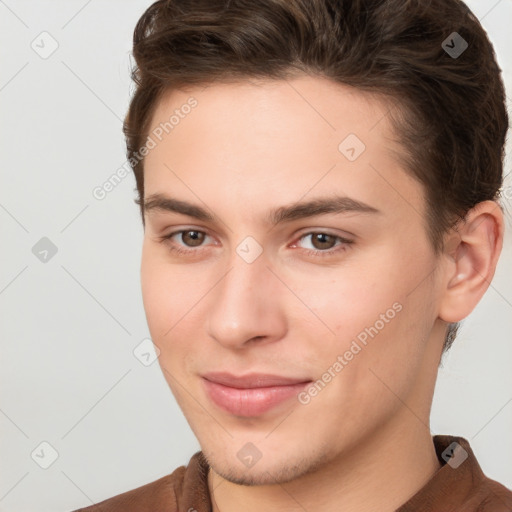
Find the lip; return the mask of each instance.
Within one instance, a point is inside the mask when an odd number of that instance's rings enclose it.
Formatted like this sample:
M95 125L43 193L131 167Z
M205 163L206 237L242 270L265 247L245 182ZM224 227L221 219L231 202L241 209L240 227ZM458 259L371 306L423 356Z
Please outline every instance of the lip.
M278 386L284 386L307 382L311 382L311 379L305 378L298 378L286 377L277 375L260 373L252 373L241 376L236 376L226 372L210 372L202 375L203 378L209 381L233 388L247 389L248 388L258 388Z
M283 377L275 375L254 373L243 376L236 376L223 372L216 372L203 375L202 380L207 394L213 403L225 411L238 416L251 417L260 415L282 403L294 397L312 381L308 379Z

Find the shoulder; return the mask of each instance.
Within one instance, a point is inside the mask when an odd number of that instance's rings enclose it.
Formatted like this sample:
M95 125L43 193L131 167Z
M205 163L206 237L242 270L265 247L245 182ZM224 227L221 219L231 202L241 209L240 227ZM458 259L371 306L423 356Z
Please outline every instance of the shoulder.
M433 440L437 456L441 466L427 483L396 512L432 511L439 512L457 511L472 512L512 512L512 492L500 483L486 476L482 470L472 449L467 439L459 436L435 435Z
M440 451L442 449L449 450L451 446L459 444L464 449L465 453L460 462L454 467L463 471L458 474L450 468L450 464L446 464L446 470L452 478L447 477L445 481L452 482L454 489L459 483L464 490L465 497L464 502L465 510L481 512L512 512L512 491L497 481L490 478L483 472L467 439L457 436L436 436L435 442L438 449L438 455L441 456ZM453 455L454 450L451 450L449 457ZM469 464L464 461L466 456ZM466 477L460 479L461 475ZM465 479L466 485L463 484Z
M170 474L134 489L112 497L90 506L78 509L72 512L117 512L133 510L140 512L159 512L164 510L167 512L178 512L177 498L182 486L184 475L186 470L186 466L180 466Z
M508 512L512 511L512 491L500 483L485 476L474 489L468 501L468 504L474 504L475 506L474 510L485 512Z

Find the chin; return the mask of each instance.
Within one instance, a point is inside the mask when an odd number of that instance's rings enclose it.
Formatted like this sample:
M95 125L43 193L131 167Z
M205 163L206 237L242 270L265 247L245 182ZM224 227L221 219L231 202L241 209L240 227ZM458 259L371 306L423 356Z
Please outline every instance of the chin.
M253 467L247 468L241 467L242 463L238 461L227 460L223 457L219 458L214 456L209 456L204 452L206 460L216 473L226 480L235 484L249 486L280 484L287 483L315 470L319 464L311 463L301 457L299 460L290 460L285 454L281 454L284 460L280 461L273 458L264 462L264 456Z

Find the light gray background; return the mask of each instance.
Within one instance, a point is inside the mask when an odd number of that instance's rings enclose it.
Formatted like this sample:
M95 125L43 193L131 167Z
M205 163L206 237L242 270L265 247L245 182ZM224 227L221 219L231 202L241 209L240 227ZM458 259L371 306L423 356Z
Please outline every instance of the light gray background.
M140 297L139 272L142 229L137 206L133 203L135 182L130 173L102 202L93 197L92 190L106 181L125 161L122 122L131 92L129 56L134 25L151 1L52 1L0 0L0 103L1 107L0 164L3 181L0 191L2 262L0 266L1 347L0 462L0 511L7 512L67 511L96 502L159 478L185 463L199 447L168 388L157 363L145 367L132 352L149 334ZM486 474L512 489L512 342L512 246L511 237L512 185L507 181L505 204L509 214L505 246L497 274L485 298L467 320L440 374L432 411L432 432L465 436L469 440ZM484 25L494 43L510 97L512 82L511 30L512 1L471 0L468 4ZM48 237L59 251L44 264L31 251L42 237ZM47 52L52 41L41 32L47 31L60 46L47 60L31 48L32 43ZM59 456L47 470L38 465L51 462L51 450L41 442L50 443Z

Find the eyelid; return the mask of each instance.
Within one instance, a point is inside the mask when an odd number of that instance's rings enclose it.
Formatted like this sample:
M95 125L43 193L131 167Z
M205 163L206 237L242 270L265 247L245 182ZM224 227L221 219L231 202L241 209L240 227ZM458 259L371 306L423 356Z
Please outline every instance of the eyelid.
M297 240L308 234L315 234L320 233L343 239L343 240L356 239L356 235L353 234L347 231L343 231L343 233L337 232L334 228L310 227L300 231L294 235L295 239Z

